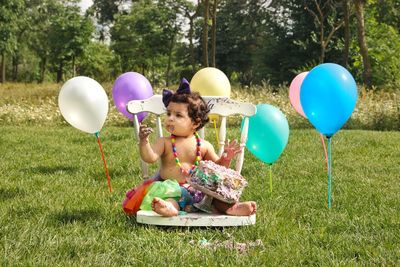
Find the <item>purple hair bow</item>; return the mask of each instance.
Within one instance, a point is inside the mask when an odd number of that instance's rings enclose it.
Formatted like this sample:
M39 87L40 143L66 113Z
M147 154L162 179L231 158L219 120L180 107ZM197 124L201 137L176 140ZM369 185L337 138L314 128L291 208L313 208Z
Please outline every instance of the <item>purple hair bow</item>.
M183 78L180 84L178 90L177 88L176 94L190 94L191 92L189 82L184 78ZM166 108L169 103L171 98L174 93L170 90L167 89L163 89L162 96L162 100Z

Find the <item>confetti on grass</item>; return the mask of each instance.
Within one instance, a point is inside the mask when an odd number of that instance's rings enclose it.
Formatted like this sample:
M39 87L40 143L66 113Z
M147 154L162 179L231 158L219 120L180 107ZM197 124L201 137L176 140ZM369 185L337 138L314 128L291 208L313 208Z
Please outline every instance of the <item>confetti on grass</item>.
M239 253L244 253L248 251L250 249L256 247L263 247L263 243L261 239L258 239L254 241L240 242L239 242L232 240L227 240L223 241L217 240L213 241L209 241L203 238L197 242L195 240L191 240L188 244L195 245L196 243L201 247L212 249L214 249L223 248L231 250L235 250Z

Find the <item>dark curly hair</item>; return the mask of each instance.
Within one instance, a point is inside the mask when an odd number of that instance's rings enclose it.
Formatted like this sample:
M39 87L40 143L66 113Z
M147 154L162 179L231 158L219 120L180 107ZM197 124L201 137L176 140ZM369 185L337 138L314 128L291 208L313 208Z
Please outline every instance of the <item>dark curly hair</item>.
M199 93L195 92L191 92L190 94L182 94L174 93L169 100L167 107L171 102L177 103L181 103L188 104L188 114L194 123L200 123L198 127L195 129L197 130L201 129L205 124L209 122L208 114L210 110L207 105L203 98L201 97Z

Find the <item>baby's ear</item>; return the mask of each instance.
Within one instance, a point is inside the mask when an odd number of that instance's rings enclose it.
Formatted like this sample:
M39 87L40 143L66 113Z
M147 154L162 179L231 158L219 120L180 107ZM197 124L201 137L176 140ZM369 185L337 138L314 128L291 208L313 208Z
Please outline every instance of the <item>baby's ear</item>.
M197 128L201 123L201 119L200 118L196 118L194 121L194 126Z

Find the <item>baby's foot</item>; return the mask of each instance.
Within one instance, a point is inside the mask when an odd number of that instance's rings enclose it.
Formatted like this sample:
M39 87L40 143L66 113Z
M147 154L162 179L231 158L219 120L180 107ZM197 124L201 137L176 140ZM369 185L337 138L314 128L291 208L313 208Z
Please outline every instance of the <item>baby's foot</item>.
M239 216L246 216L251 215L256 213L257 206L255 201L248 201L246 202L239 202L234 205L230 208L226 210L226 214L230 215Z
M178 215L178 211L171 202L160 199L162 198L155 197L152 202L152 210L161 215L167 217L176 216Z

